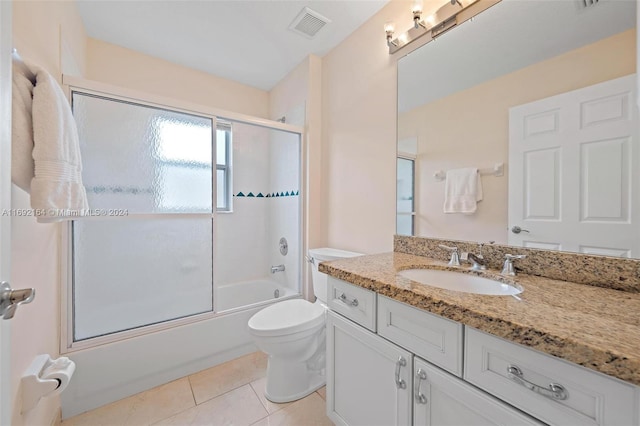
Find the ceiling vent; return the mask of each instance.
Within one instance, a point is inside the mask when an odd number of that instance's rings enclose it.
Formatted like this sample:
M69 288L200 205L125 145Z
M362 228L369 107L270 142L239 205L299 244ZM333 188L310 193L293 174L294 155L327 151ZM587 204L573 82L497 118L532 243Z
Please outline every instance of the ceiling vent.
M310 39L314 37L325 25L331 22L329 19L307 7L304 7L298 15L293 21L289 27L290 30Z
M582 3L584 7L589 7L594 6L598 4L599 0L581 0L581 4Z

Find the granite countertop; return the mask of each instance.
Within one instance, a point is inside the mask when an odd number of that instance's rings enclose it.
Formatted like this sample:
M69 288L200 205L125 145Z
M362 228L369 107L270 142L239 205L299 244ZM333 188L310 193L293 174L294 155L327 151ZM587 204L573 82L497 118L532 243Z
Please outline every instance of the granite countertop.
M389 297L489 333L640 386L640 294L522 274L513 279L500 276L497 270L473 272L466 267L449 267L446 262L416 255L395 252L320 263L319 270L329 275ZM510 296L492 296L464 293L427 286L397 275L398 271L414 268L445 269L497 279L504 282L515 282L525 289L517 298Z

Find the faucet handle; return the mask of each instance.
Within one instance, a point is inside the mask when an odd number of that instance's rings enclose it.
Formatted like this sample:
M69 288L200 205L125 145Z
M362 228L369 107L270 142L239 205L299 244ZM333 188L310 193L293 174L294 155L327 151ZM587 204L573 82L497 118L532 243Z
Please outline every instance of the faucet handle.
M505 254L505 259L508 260L514 260L526 258L526 255L519 255Z
M526 255L519 255L505 254L505 260L502 271L501 272L502 275L510 276L514 276L516 275L514 266L513 265L513 261L515 260L522 259L526 257Z
M442 248L451 252L451 256L450 260L448 264L450 266L460 266L460 261L457 247L452 247L444 245L439 245L440 248Z

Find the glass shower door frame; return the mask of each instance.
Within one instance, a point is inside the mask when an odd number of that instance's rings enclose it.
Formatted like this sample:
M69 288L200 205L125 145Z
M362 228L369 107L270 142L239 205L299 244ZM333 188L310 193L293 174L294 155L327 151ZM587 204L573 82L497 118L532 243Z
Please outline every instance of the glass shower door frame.
M77 92L188 114L211 118L213 127L212 144L216 143L217 119L231 120L299 135L300 151L300 180L299 221L301 253L299 255L301 266L298 279L299 290L302 291L302 276L306 268L302 255L307 249L305 226L307 219L305 191L307 180L305 162L306 148L303 128L274 121L226 111L137 91L63 75L63 85L70 100L72 92ZM75 342L73 340L73 256L72 249L73 235L71 221L59 224L60 234L60 298L61 314L60 353L62 354L97 346L159 331L214 318L222 314L215 311L215 299L211 311L156 323ZM205 213L165 213L161 216L167 218L174 216L182 218L210 217L214 224L211 235L213 247L215 247L215 226L217 213L214 207L211 214ZM212 206L216 206L217 192L216 172L212 176ZM136 214L136 219L157 219L160 215L155 214ZM214 148L212 158L215 166L216 157ZM222 313L225 315L245 307ZM212 267L212 285L215 286ZM216 256L214 248L211 255ZM110 219L101 216L101 220ZM87 221L94 220L86 217Z

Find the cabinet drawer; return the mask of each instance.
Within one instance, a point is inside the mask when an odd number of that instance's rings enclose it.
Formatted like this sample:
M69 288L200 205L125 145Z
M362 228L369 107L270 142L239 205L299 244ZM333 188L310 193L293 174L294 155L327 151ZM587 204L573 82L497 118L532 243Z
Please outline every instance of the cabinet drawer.
M468 381L547 423L554 425L638 425L638 410L635 403L636 387L579 366L525 347L467 327L466 331L464 377ZM565 391L552 396L551 384L561 385ZM514 374L519 374L515 367L521 373L520 380Z
M463 336L463 325L386 297L378 295L378 308L377 319L378 334L384 337L436 365L460 377L462 376Z
M328 277L328 293L327 298L329 307L333 310L372 331L376 332L376 293L372 291L350 284L332 277Z

